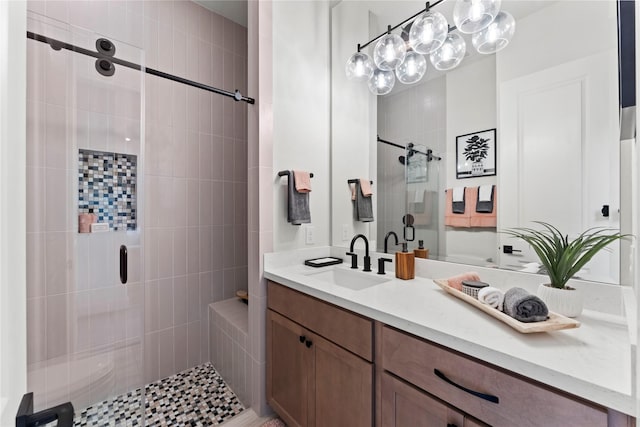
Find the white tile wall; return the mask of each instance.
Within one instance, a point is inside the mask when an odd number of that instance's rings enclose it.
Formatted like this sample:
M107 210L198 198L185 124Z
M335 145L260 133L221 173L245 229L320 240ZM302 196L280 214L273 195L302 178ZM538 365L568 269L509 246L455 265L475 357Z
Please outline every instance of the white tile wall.
M247 106L223 97L146 75L143 105L138 73L119 67L111 80L97 75L92 62L65 51L57 52L43 44L28 40L28 219L28 322L29 388L36 391L36 409L57 403L56 399L76 399L80 407L119 391L164 377L209 360L207 305L247 286ZM88 34L73 29L75 41L92 41L92 31L113 39L120 55L138 63L144 59L123 42L140 48L147 66L231 90L238 88L246 94L247 35L246 29L189 1L29 1L28 10L90 30ZM75 160L77 147L138 154L142 105L145 122L144 173L139 179L144 201L143 234L108 233L103 235L76 235ZM109 390L102 388L82 396L67 387L54 394L54 384L70 377L76 359L100 351L110 351L116 371L116 384ZM122 242L129 246L130 283L123 287L117 277L117 249ZM144 256L144 272L136 269L135 257ZM132 138L134 145L123 143L123 135ZM43 370L36 370L37 362L45 362ZM144 251L137 246L143 237ZM144 342L144 360L139 345ZM135 371L144 364L144 373ZM64 369L53 369L54 362Z

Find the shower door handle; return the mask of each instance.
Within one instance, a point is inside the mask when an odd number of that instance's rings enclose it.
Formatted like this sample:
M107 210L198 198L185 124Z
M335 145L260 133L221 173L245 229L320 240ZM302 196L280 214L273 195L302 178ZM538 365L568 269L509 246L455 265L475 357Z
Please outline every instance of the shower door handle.
M128 267L127 269L128 259L127 248L125 245L121 245L120 248L120 280L122 284L126 284L127 282L127 273Z

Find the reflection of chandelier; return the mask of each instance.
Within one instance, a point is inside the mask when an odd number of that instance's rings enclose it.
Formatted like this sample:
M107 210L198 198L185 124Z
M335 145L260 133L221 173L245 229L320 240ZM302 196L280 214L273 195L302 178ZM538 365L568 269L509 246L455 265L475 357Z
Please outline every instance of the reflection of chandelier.
M453 32L455 30L467 34L472 34L472 44L480 54L492 54L506 47L515 32L515 20L507 11L500 11L501 0L457 0L454 8L453 19L455 26L449 27L446 19L441 13L432 11L429 2L425 8L392 28L389 24L387 31L362 45L358 44L357 52L352 55L347 62L345 69L348 80L367 81L370 91L377 95L384 95L392 91L396 78L406 85L419 82L427 70L427 61L423 55L429 55L430 62L438 70L449 70L458 66L466 53L466 44L460 34ZM361 50L377 40L373 54L373 60ZM410 22L403 30L402 36L391 33L396 29ZM445 0L439 0L432 5L435 6Z

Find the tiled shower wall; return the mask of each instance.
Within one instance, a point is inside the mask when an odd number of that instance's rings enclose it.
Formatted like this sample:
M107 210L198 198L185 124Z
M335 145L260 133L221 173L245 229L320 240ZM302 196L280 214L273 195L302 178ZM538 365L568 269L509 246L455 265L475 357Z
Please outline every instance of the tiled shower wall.
M383 139L403 145L410 143L426 146L436 153L446 153L446 81L444 76L421 82L412 89L378 98L378 132ZM377 212L378 241L378 250L383 249L384 237L389 231L395 231L401 240L403 233L403 216L407 210L407 190L418 188L428 188L431 192L434 182L407 186L405 179L405 166L399 162L399 156L405 156L404 150L381 143L377 143L379 192ZM410 244L410 250L421 239L425 240L425 247L430 248L430 256L438 256L438 239L437 219L434 215L428 227L417 226L416 241ZM395 241L390 237L389 242L390 253L397 249L391 244ZM442 193L433 193L434 198L442 197ZM440 182L444 181L441 176Z
M144 258L145 335L144 382L150 382L209 360L207 309L209 303L234 296L236 290L247 287L247 160L246 105L221 96L147 75L145 79L145 98L144 209ZM247 37L245 28L188 1L29 1L29 10L112 38L143 48L147 66L221 88L246 92ZM37 218L27 218L33 226L28 236L28 260L43 260L57 252L63 256L59 263L30 262L27 269L30 279L28 334L30 362L45 361L55 356L66 357L69 321L60 302L72 300L68 283L70 271L49 271L72 257L73 250L35 233L59 222L67 242L73 241L73 217L77 201L68 186L67 173L73 173L76 165L66 165L69 171L44 168L50 163L77 157L64 142L69 124L63 109L45 106L47 122L31 120L28 125L33 135L56 132L63 145L50 147L48 141L31 138L29 144L47 144L44 150L32 153L43 174L28 175L47 182L47 198L32 184L28 192L32 197L29 210ZM64 81L65 64L50 55L59 54L45 46L52 62L46 77L52 85L46 92L55 91L57 81ZM88 134L98 135L103 130L104 122L92 120L96 111L88 111ZM138 99L122 100L118 107L139 112ZM43 286L45 278L59 280L59 285ZM44 308L49 298L51 307L61 307L47 312ZM42 213L45 206L50 209L46 216ZM88 304L89 316L94 308Z

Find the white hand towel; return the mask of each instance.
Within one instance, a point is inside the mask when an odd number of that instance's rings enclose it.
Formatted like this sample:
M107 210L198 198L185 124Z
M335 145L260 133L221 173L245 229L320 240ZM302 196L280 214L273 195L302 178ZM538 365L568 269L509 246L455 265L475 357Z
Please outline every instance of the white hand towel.
M454 187L453 189L453 193L452 197L453 197L452 201L455 202L462 202L464 201L464 197L465 187Z
M481 185L479 191L479 196L478 201L483 202L487 202L491 201L491 195L493 187L493 185Z
M497 309L501 312L503 310L504 294L500 289L493 287L489 286L481 289L478 294L478 300L483 303Z

